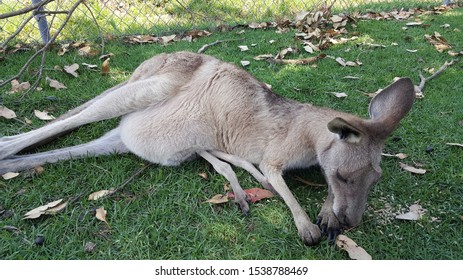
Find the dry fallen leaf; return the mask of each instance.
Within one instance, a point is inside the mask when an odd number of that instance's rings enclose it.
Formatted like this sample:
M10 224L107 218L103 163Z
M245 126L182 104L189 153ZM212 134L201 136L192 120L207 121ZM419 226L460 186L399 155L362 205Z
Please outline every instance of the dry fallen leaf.
M58 56L62 56L67 52L68 52L70 45L69 43L65 43L67 44L62 44L59 50L58 51Z
M348 96L346 93L342 92L328 92L331 94L337 97L338 98L344 98Z
M252 189L248 189L244 190L246 193L248 197L250 203L254 203L263 199L267 198L274 197L274 194L270 191L265 189L257 188L250 188ZM233 192L229 192L228 194L227 192L227 197L230 199L234 199L235 197Z
M49 112L45 111L34 110L34 115L41 120L54 120L55 118L54 116L50 115L49 116Z
M372 260L372 257L361 247L356 244L353 240L346 236L341 234L337 237L336 241L336 245L341 249L347 251L350 258L356 260Z
M46 77L46 82L48 82L49 86L56 89L66 89L67 87L63 84L59 82L56 80L52 79L48 77Z
M88 197L89 200L97 200L113 193L114 193L114 189L109 189L111 190L102 190L95 192L91 193Z
M250 61L240 61L241 65L244 67L248 66L249 64L250 66Z
M9 119L16 118L16 116L15 112L4 106L0 105L0 117L5 117L3 118Z
M11 81L11 88L10 93L16 93L21 92L30 88L30 84L29 82L25 82L19 83L19 81L15 79Z
M403 163L399 163L400 167L405 170L412 173L417 174L421 174L421 175L426 173L427 171L425 169L417 168L408 165Z
M435 34L429 35L428 34L424 35L426 40L432 45L433 45L438 52L442 52L451 48L447 41L440 33L436 32L433 33Z
M289 53L293 53L294 51L294 49L289 47L290 48L286 48L280 51L275 57L275 59L284 59L285 56Z
M63 203L58 205L54 207L48 209L43 213L46 214L56 214L61 211L67 206L67 202L65 202Z
M425 210L417 203L412 205L409 208L409 212L402 214L396 216L396 219L404 220L408 220L415 221L421 219L422 216Z
M199 176L206 180L210 179L209 178L207 174L208 173L202 172L198 174Z
M395 157L402 160L403 159L407 158L409 156L406 154L402 153L392 154L382 153L382 156L391 157Z
M237 47L243 52L248 51L249 50L248 46L244 45L241 45Z
M102 64L101 70L101 74L104 75L109 74L110 70L110 58L107 58Z
M78 54L81 56L94 56L98 54L99 52L99 51L94 49L90 46L85 46L79 49L78 50Z
M63 68L65 72L75 77L78 77L78 73L76 71L79 69L79 65L76 63L73 64L68 66L67 65Z
M220 204L228 202L229 200L227 196L228 195L218 194L205 201L213 204Z
M39 217L43 214L47 214L46 211L51 208L53 208L57 206L61 203L63 199L60 199L49 203L45 205L40 206L31 210L25 214L23 219L34 219Z
M175 39L177 35L173 34L172 35L166 36L164 36L160 37L160 40L161 44L165 45L174 40Z
M106 218L107 211L103 208L105 207L101 207L97 209L96 208L95 215L96 219L97 219L106 223L107 223Z
M8 172L2 175L2 176L4 180L8 180L16 177L20 174L16 172Z

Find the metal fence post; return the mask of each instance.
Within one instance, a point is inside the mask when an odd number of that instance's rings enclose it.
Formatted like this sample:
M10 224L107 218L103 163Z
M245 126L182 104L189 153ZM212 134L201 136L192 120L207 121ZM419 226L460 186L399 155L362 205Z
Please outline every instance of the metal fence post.
M35 15L35 19L37 20L40 33L42 41L43 44L47 44L50 39L49 27L47 22L46 15L42 13L38 13ZM32 4L37 4L43 1L41 0L32 0ZM35 11L39 12L43 12L44 10L43 6L42 6Z

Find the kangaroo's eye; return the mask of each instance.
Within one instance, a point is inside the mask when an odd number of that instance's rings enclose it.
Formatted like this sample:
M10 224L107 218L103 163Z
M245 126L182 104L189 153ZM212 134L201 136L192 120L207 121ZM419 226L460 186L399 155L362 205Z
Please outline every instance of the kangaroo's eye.
M338 178L341 182L345 183L348 183L348 180L340 174L338 170L337 169L336 174L337 180Z

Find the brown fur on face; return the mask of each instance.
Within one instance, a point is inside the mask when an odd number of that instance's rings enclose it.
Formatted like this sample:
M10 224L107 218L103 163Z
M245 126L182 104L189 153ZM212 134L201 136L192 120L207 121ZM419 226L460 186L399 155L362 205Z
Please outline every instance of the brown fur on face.
M185 52L169 54L160 54L142 63L128 81L112 88L42 128L14 136L0 138L0 173L24 170L41 164L95 155L131 152L151 162L166 165L177 165L198 155L210 162L216 170L230 181L238 204L245 213L249 210L245 194L228 162L246 169L265 187L279 194L291 211L300 236L307 245L319 243L323 230L332 239L344 226L356 226L361 220L370 187L378 180L381 174L379 163L384 141L410 109L414 99L413 85L408 78L400 79L381 92L372 100L369 108L371 119L365 120L348 114L297 102L281 97L242 69L209 56ZM285 171L294 168L305 168L318 163L323 170L329 186L329 192L318 218L320 228L312 223L287 186L282 176ZM100 138L85 144L42 153L26 155L15 155L20 151L55 138L63 133L85 124L121 116L120 125Z

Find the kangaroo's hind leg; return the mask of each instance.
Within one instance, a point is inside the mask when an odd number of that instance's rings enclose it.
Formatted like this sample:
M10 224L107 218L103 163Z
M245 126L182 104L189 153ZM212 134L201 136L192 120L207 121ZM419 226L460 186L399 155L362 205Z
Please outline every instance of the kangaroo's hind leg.
M0 159L4 159L19 152L28 147L47 139L52 138L56 135L76 128L82 125L97 121L118 117L134 111L143 109L149 106L152 106L166 99L172 92L174 88L170 80L160 76L155 76L150 79L142 80L127 84L115 89L102 97L98 98L80 111L66 118L51 123L43 127L16 136L8 137L4 137L0 139Z
M218 158L228 162L245 170L249 172L264 188L273 192L273 193L277 193L262 173L251 163L239 157L219 151L210 151L211 154Z
M87 143L75 146L39 153L15 156L12 156L6 159L0 161L0 174L5 174L3 173L21 171L29 169L48 163L52 163L64 160L75 159L92 156L97 156L110 154L114 153L119 154L130 152L129 151L120 139L119 128L115 128L107 133L103 136L97 139Z
M210 153L206 151L202 151L197 153L211 164L212 164L214 168L218 173L222 175L229 181L235 196L235 201L239 206L242 212L246 215L249 213L249 207L248 202L247 195L244 191L239 184L238 180L235 173L229 164L220 160Z

